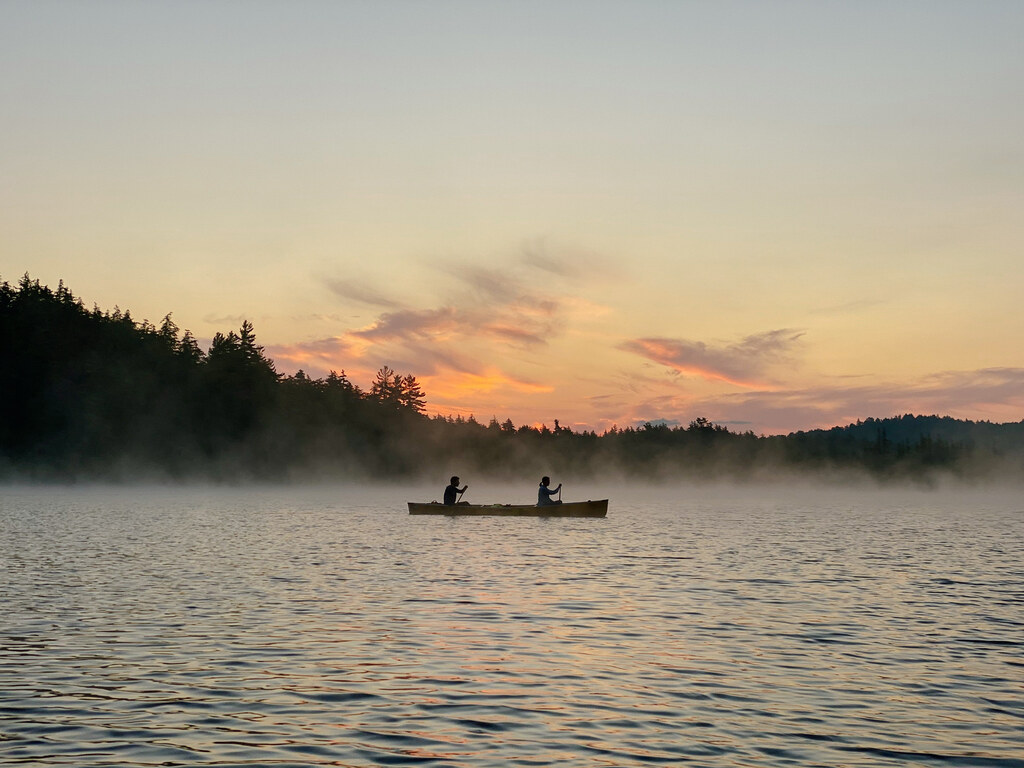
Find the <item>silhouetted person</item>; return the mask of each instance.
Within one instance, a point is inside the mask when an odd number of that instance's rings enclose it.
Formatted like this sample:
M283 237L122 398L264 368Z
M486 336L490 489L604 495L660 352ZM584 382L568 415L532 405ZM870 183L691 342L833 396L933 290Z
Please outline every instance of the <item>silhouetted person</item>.
M454 505L458 503L463 503L468 504L468 502L457 502L458 497L468 489L468 484L462 488L458 488L460 478L452 475L449 486L444 490L444 505Z
M538 491L538 499L537 506L541 506L561 504L563 502L559 499L552 499L551 496L559 492L561 488L561 483L554 489L549 489L550 478L545 476L541 479Z

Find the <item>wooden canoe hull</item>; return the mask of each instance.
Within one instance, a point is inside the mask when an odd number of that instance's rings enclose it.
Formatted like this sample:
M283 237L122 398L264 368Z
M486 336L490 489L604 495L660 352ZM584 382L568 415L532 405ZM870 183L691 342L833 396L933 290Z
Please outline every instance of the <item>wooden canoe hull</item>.
M503 505L499 504L487 505L462 504L448 506L435 502L428 503L408 502L409 514L416 515L483 516L520 516L543 517L605 517L607 513L608 499L602 499L542 506L530 505Z

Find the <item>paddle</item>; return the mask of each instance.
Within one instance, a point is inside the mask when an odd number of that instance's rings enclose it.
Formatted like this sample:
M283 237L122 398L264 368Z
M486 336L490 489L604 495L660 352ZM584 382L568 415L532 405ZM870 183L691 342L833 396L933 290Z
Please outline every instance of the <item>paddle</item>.
M558 500L561 501L561 485L560 483L558 490Z
M468 491L468 485L467 485L460 491L459 491L456 503L460 503L463 494L467 489Z

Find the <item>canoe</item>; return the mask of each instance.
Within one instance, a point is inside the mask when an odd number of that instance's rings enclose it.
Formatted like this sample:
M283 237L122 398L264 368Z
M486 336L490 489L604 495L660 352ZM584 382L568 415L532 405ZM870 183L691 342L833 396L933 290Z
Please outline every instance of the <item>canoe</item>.
M409 514L414 515L486 516L526 516L549 517L605 517L607 513L608 499L573 502L543 506L529 505L495 504L488 505L460 504L449 506L434 501L429 503L408 502Z

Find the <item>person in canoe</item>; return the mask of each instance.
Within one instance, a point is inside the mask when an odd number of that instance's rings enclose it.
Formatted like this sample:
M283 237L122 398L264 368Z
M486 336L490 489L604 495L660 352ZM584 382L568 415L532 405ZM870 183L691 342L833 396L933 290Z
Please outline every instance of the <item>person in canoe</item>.
M468 504L468 502L463 502L457 500L468 488L468 484L460 489L458 486L460 479L458 476L451 476L449 485L444 492L444 505L451 506L458 504Z
M541 479L538 491L538 497L537 506L543 506L561 504L561 499L553 499L551 498L555 493L560 493L561 483L554 489L549 488L550 482L550 478L545 476Z

